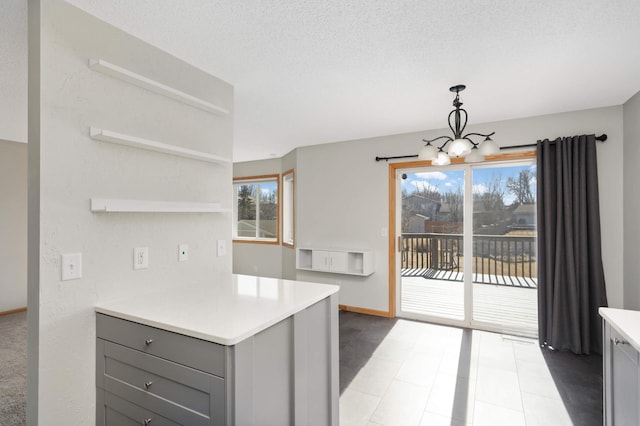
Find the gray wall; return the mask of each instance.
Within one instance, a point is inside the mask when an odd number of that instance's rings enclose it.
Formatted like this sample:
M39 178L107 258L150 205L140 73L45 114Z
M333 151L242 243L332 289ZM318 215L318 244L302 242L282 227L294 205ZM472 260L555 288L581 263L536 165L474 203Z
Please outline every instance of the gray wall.
M1 0L0 5L0 27L1 31L0 44L0 139L21 142L27 142L27 65L28 57L27 41L27 0Z
M22 143L10 142L0 140L0 204L3 208L0 208L0 312L26 307L27 303L27 145Z
M340 304L383 311L388 310L388 237L382 237L382 230L388 228L388 163L374 161L375 156L413 155L424 145L420 140L449 132L441 129L437 130L297 148L295 152L296 188L296 247L372 249L375 259L375 273L368 277L297 271L296 278L301 280L341 284ZM611 107L475 125L468 130L480 132L496 131L496 141L501 145L513 145L533 143L538 139L589 133L608 133L608 141L598 146L600 197L603 238L603 258L610 306L623 307L622 219L623 204L622 183L623 135L622 106ZM285 248L275 255L266 249L256 248L251 255L263 262L281 262ZM235 252L234 265L244 264L252 259L240 259L244 253ZM234 164L234 173L247 167L249 163ZM292 264L288 263L281 273L290 276ZM258 171L260 162L251 162L250 167Z
M639 185L640 175L640 91L624 104L624 161L623 165L624 175L624 286L624 308L640 310L640 262L637 258L640 254L640 189Z
M30 384L28 398L29 424L94 424L95 418L95 302L124 298L143 298L150 291L179 287L187 289L191 283L203 282L215 285L220 276L225 283L231 278L231 256L216 257L216 240L222 239L231 244L231 219L228 213L91 213L89 201L91 197L169 201L220 202L223 208L231 208L231 164L215 164L91 140L88 135L89 125L231 158L233 115L216 116L89 69L89 58L106 60L233 111L233 87L59 0L43 0L32 5L41 7L41 17L30 21L30 34L41 46L30 50L30 70L39 70L40 76L30 74L29 129L30 204L29 209L29 310L39 314L29 317L30 352L28 372ZM82 279L61 282L60 254L82 252ZM133 271L133 247L149 246L149 269ZM190 245L189 261L178 263L178 245L183 242Z

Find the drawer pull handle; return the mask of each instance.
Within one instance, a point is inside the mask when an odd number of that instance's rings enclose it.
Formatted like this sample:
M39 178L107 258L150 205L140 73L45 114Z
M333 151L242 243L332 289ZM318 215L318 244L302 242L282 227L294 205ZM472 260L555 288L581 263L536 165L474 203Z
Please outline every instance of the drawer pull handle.
M153 381L148 381L144 383L144 388L148 390L151 386L153 383Z
M151 418L147 418L149 419L144 419L143 422L143 426L149 426L151 424L152 420Z
M621 340L617 338L614 338L614 344L616 345L623 344L621 345L628 344L628 342L624 340Z
M145 341L144 342L146 346L151 345L149 344L153 343L153 339L145 339Z

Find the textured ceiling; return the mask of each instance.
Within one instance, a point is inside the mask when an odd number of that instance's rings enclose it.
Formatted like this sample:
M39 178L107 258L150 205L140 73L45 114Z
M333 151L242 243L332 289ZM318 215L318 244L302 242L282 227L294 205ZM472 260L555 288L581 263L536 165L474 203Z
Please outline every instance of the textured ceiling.
M445 119L453 99L447 88L460 82L468 86L462 96L473 123L622 104L640 89L640 0L595 1L591 0L540 1L520 0L485 1L455 0L267 0L263 1L201 0L68 0L87 11L235 85L234 162L281 156L297 146L446 127Z

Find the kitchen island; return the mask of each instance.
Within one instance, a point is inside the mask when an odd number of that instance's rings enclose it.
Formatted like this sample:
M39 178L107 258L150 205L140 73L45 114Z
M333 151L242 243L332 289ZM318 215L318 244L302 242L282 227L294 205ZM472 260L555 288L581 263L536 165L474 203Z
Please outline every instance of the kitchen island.
M96 306L97 354L96 358L97 424L198 425L218 425L299 424L338 425L338 286L240 275L234 275L228 283L189 286L127 299L101 303Z

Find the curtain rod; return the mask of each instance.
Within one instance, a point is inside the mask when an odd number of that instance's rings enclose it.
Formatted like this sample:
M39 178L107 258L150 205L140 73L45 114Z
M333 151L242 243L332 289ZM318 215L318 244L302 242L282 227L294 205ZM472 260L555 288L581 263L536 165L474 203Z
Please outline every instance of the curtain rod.
M532 143L534 144L529 144L517 145L500 147L500 150L516 149L521 148L537 147L537 143ZM607 134L603 134L594 138L598 141L603 142L607 140Z
M376 156L375 159L376 162L383 161L383 160L388 162L389 160L409 158L416 158L419 156L416 154L414 155L394 156L386 157L382 157ZM522 148L537 147L536 143L532 144L528 144L500 147L500 150L515 149ZM607 134L603 134L594 138L598 141L603 142L607 140Z

